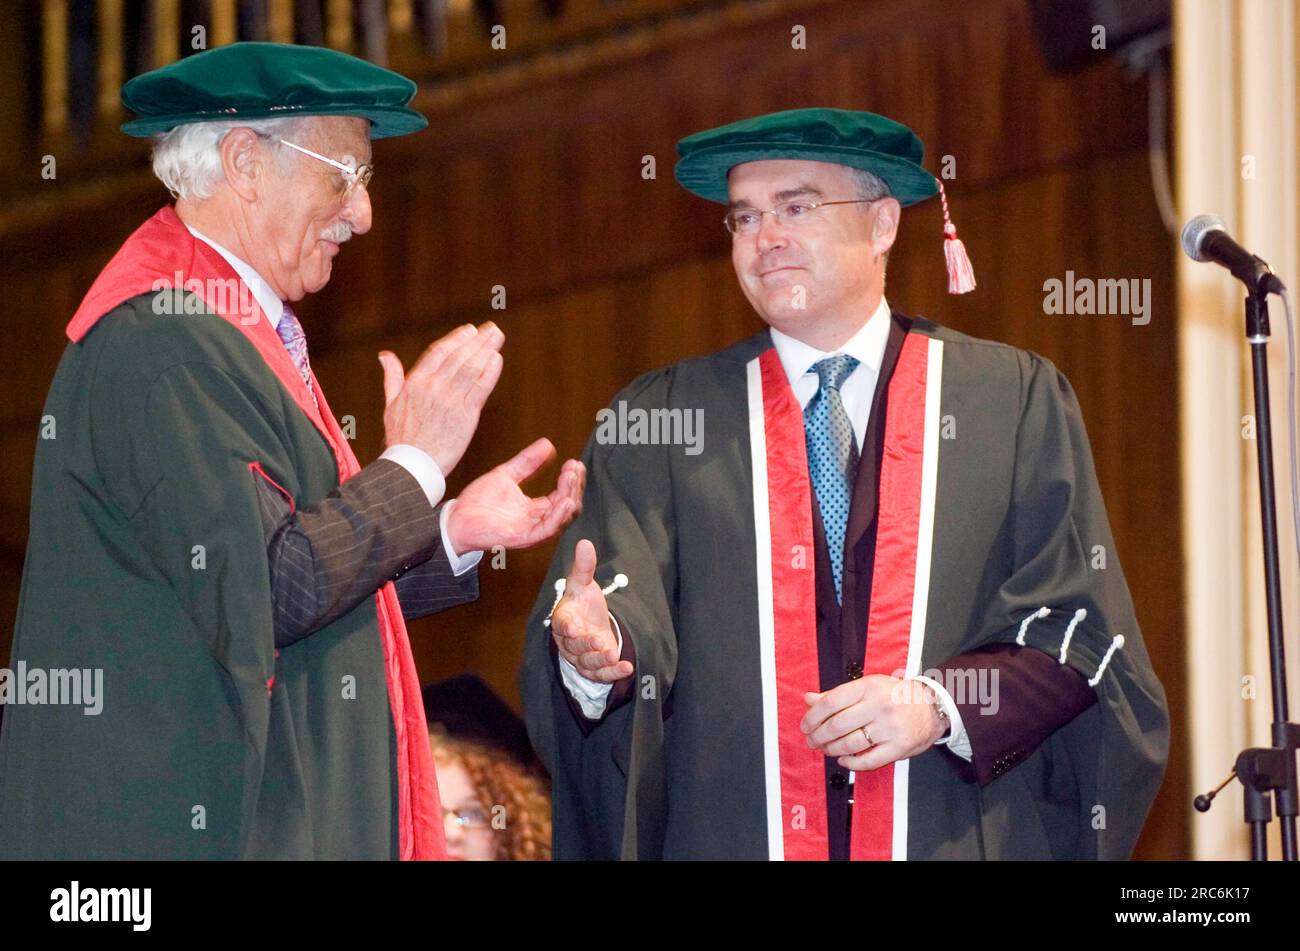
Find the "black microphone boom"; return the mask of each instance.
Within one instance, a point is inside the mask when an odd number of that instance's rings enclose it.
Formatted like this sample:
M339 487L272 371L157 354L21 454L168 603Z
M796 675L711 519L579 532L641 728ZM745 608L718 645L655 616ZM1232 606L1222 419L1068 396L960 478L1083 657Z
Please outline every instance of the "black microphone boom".
M1229 270L1235 277L1246 284L1252 295L1273 293L1282 294L1284 287L1265 261L1246 250L1228 234L1223 221L1216 216L1206 214L1190 219L1182 230L1181 240L1183 251L1195 261L1217 263Z

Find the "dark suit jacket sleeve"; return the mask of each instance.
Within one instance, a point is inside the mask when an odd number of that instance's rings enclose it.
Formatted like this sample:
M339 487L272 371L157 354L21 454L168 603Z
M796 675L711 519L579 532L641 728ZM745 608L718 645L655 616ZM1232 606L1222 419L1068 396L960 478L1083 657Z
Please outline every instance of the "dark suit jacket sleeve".
M372 462L318 504L298 510L291 498L265 474L254 471L270 567L276 647L284 647L339 619L389 581L399 581L409 572L417 576L398 590L405 616L419 616L477 598L477 571L453 578L444 550L439 527L440 507L431 507L419 482L402 465L382 459ZM407 597L413 613L408 614Z
M459 576L454 575L441 539L432 556L401 574L395 582L404 618L411 620L429 615L459 604L475 600L479 597L479 582L477 565ZM435 517L440 517L442 508L441 504L435 511Z
M1022 761L1053 733L1098 701L1095 693L1081 673L1036 648L994 643L936 665L942 683L960 683L963 676L973 683L994 683L993 701L986 705L973 689L964 696L953 695L971 746L973 758L968 762L954 753L949 758L963 778L984 786Z

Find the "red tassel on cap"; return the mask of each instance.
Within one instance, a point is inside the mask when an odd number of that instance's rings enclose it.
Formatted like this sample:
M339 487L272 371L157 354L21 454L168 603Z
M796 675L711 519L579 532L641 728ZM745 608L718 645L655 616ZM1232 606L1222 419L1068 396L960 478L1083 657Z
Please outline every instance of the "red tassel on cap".
M949 293L960 294L972 291L976 286L973 268L963 243L957 236L956 228L950 221L948 204L942 181L938 182L944 220L944 249L948 275Z

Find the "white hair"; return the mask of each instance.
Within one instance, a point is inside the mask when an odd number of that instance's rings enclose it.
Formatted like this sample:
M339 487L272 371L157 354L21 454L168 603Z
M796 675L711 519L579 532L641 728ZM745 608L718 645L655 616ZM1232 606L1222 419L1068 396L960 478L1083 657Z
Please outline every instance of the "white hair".
M276 138L294 138L311 117L291 117L234 121L214 121L182 124L154 138L152 165L154 173L174 197L189 200L202 200L210 197L214 187L222 178L220 145L228 133L239 128L249 129L260 135ZM287 168L287 149L278 148L274 150L283 171Z

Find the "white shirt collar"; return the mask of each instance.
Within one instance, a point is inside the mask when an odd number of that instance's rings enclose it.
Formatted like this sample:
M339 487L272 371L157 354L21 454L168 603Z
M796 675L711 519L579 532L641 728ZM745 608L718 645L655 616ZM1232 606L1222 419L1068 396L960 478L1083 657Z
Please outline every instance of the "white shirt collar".
M248 288L274 328L277 328L283 314L284 303L252 266L218 243L190 226L185 225L192 235L210 246L228 262Z
M878 375L889 335L890 309L883 295L877 309L856 333L837 350L829 352L823 351L772 328L769 333L792 388L805 373L812 372L813 365L834 353L844 353L856 358L862 366L869 368L873 378Z

